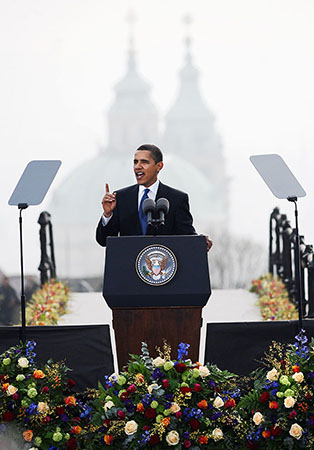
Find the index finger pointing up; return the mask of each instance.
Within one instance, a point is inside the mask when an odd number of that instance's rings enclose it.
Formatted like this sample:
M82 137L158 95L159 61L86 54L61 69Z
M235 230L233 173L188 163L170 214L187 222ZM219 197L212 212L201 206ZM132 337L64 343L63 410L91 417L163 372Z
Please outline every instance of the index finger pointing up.
M106 193L110 193L109 186L107 182L105 185L105 189Z

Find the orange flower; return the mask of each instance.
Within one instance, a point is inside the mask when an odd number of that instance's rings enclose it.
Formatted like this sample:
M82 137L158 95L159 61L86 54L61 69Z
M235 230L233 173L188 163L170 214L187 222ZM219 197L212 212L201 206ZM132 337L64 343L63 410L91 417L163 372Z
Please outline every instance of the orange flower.
M300 372L300 370L299 366L295 365L292 367L293 372L296 373Z
M139 412L143 412L144 410L144 406L141 402L137 404L137 410L135 411Z
M33 437L33 433L32 430L28 430L30 429L26 430L27 431L23 432L23 437L25 441L30 442L31 442Z
M140 384L142 384L144 382L144 378L143 374L139 373L138 373L135 378L136 378L136 382Z
M33 374L34 378L37 379L41 379L45 377L45 373L44 375L43 371L39 370L35 370Z
M9 386L9 383L4 383L2 387L4 389L2 390L7 390Z
M207 401L203 399L203 400L198 403L198 406L199 408L204 410L207 409L208 405Z
M111 444L113 441L113 436L111 435L106 434L104 437L104 441L107 445L111 445Z
M272 409L276 409L274 410L278 409L279 405L276 401L272 401L270 402L269 403L269 408Z
M80 434L82 430L82 428L78 425L74 426L71 427L71 432L74 434Z
M64 400L67 405L75 406L76 404L76 398L72 396L69 396L64 399Z
M165 417L162 421L162 423L166 428L170 423L170 419L169 417Z
M201 435L199 438L199 443L202 444L207 444L208 442L208 437L206 436Z
M262 432L262 436L266 439L270 438L271 434L271 432L267 430L265 430Z

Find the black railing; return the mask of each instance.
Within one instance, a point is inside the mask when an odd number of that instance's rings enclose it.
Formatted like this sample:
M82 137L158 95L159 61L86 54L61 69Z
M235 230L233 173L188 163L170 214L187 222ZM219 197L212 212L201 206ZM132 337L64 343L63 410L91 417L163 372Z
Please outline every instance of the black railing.
M296 230L291 227L290 223L285 214L280 214L279 208L275 207L270 217L269 238L269 272L274 275L278 275L284 283L288 291L290 299L298 306L296 272L295 268L296 254ZM314 254L312 245L307 245L304 240L304 236L300 236L301 281L301 286L303 309L303 316L314 317Z
M45 211L40 214L38 221L40 225L40 232L39 230L40 239L41 257L40 264L38 268L41 274L40 276L41 284L42 285L50 279L52 278L56 278L56 268L54 251L53 232L52 228L51 217L48 212ZM50 250L48 255L47 242L47 227L48 229L49 246Z

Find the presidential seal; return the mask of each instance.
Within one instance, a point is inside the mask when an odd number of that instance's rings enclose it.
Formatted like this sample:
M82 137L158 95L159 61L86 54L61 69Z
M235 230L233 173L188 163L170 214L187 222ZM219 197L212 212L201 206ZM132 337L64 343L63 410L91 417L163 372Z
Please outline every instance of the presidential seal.
M156 286L168 283L175 275L177 268L177 261L173 252L167 247L160 245L151 245L142 250L137 257L136 262L136 270L139 277L148 284Z

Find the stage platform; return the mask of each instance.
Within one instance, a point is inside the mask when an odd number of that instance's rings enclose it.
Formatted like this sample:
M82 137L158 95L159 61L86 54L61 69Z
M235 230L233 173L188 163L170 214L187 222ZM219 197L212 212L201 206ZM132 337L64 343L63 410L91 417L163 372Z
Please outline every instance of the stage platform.
M242 289L236 289L232 290L213 290L212 294L207 304L203 309L203 326L201 331L200 354L199 358L200 362L204 362L206 324L212 322L240 322L261 321L261 315L257 304L257 296L254 294ZM59 325L76 325L99 324L109 324L111 331L111 338L114 354L114 358L115 368L117 365L115 351L115 343L114 334L111 326L112 322L112 315L111 311L103 299L101 292L83 293L78 293L72 292L68 307L69 313L60 318Z

